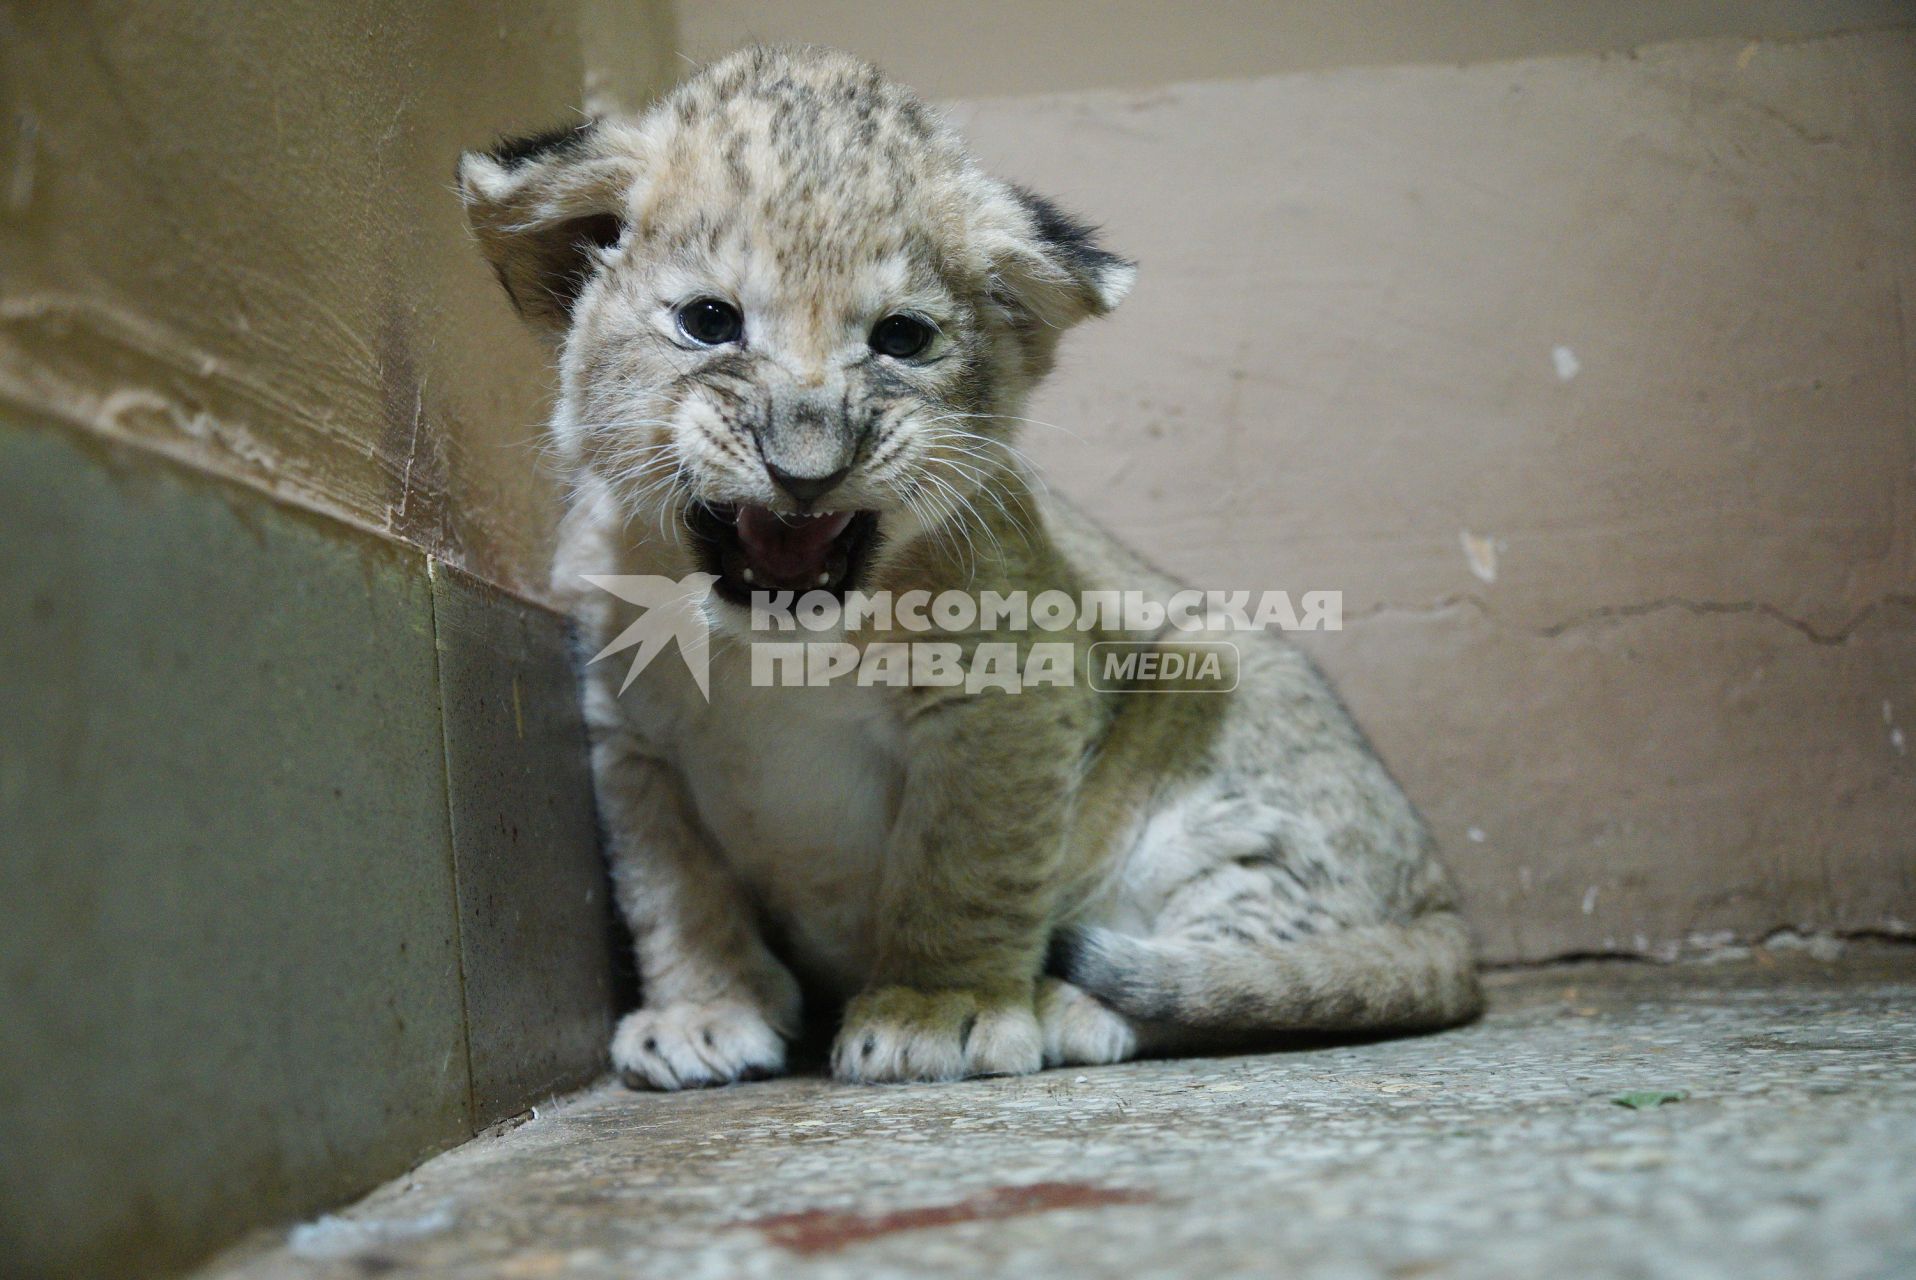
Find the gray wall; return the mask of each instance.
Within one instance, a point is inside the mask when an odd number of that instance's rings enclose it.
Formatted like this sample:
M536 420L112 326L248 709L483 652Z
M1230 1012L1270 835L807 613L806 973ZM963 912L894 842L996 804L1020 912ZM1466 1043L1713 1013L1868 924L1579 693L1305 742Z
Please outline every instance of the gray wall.
M560 620L423 555L126 448L0 414L0 726L0 1134L0 1253L7 1276L153 1274L199 1255L245 1227L330 1206L548 1095L598 1075L613 1013L612 942L566 631Z
M152 1275L193 1260L248 1227L322 1210L604 1068L615 968L566 628L527 600L541 591L557 496L535 462L548 370L467 239L449 180L457 153L501 129L550 127L595 101L641 98L672 55L665 6L553 0L490 9L222 2L0 3L0 765L0 1273L15 1275Z

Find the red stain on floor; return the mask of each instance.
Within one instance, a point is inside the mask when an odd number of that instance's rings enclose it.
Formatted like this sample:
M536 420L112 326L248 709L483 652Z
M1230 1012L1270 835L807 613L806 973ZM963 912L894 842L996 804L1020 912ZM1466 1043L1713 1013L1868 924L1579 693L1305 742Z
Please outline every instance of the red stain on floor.
M759 1229L771 1243L803 1256L837 1251L851 1245L897 1233L976 1221L999 1220L1064 1209L1077 1209L1152 1202L1156 1197L1145 1191L1054 1181L996 1188L949 1204L873 1214L828 1210L810 1210L761 1218L744 1224Z

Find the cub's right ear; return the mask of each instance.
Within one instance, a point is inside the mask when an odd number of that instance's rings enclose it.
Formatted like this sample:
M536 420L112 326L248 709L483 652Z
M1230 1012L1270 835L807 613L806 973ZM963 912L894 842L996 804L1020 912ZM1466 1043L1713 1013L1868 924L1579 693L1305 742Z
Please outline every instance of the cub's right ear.
M489 150L465 153L457 166L456 181L471 230L518 312L533 326L554 334L566 328L579 295L603 261L603 252L620 241L633 188L643 170L633 138L622 127L592 120L584 124L499 143Z

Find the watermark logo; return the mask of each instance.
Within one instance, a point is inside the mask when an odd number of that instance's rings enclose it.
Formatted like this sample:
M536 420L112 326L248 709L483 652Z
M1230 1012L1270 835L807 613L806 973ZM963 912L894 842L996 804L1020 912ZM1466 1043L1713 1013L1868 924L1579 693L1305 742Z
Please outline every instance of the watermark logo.
M622 695L671 639L677 641L678 650L702 696L709 701L710 623L705 604L717 575L700 572L677 580L657 575L584 575L584 580L645 611L588 661L588 666L618 652L636 648L619 691Z
M1237 686L1240 650L1218 633L1342 629L1342 592L1310 591L1293 600L1287 592L1180 591L1164 596L1134 591L1010 593L848 592L842 597L822 590L803 593L764 591L753 593L749 611L750 683L756 687L850 684L1008 691L1086 680L1095 689L1164 692L1228 692ZM710 698L710 597L716 576L699 572L677 580L655 575L585 575L585 580L644 611L589 661L634 649L620 693L674 640L702 696ZM899 639L912 633L937 633L937 638Z
M1091 687L1103 691L1227 693L1238 687L1240 651L1232 641L1179 640L1174 637L1169 641L1101 641L1090 644L1086 658L1086 677Z

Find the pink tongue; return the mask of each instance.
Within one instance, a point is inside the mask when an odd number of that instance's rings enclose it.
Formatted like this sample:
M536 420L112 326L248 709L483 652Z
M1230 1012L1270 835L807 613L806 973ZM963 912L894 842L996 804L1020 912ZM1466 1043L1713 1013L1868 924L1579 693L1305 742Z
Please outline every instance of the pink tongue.
M853 517L852 512L815 516L779 516L764 507L748 505L739 509L736 533L756 573L780 583L812 585L825 570L829 545L846 529Z

